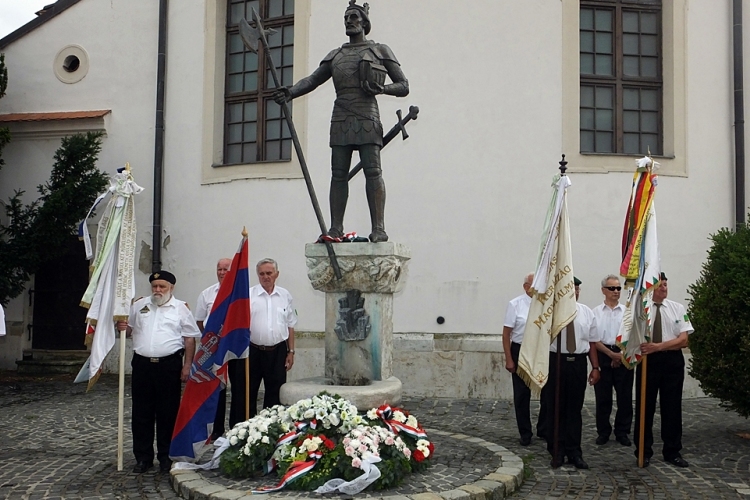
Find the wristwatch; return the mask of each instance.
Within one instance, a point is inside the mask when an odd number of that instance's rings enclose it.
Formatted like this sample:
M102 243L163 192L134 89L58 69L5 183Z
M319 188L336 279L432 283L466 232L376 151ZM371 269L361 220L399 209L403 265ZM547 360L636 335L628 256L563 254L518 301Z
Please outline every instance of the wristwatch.
M288 353L295 354L295 350L294 349L290 349L289 348Z
M592 367L593 370L596 370L601 371L601 367L599 366L595 367Z

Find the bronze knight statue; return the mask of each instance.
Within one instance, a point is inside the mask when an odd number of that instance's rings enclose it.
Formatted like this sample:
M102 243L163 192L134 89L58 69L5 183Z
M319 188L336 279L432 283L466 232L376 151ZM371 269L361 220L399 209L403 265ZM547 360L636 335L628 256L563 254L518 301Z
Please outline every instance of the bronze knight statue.
M329 198L331 213L331 226L327 235L334 238L343 237L343 222L348 196L348 177L353 151L358 149L366 180L366 191L371 219L372 229L369 239L373 242L384 242L388 240L384 223L384 211L386 194L381 168L380 151L383 146L383 129L380 120L376 95L385 94L401 97L407 96L409 91L408 82L395 56L389 46L365 39L371 28L368 3L357 5L354 0L350 0L344 16L344 22L349 42L330 52L311 75L301 80L290 88L280 87L274 94L274 98L279 104L309 93L332 77L337 96L335 101L331 120L330 137L332 175ZM393 83L385 84L386 74Z

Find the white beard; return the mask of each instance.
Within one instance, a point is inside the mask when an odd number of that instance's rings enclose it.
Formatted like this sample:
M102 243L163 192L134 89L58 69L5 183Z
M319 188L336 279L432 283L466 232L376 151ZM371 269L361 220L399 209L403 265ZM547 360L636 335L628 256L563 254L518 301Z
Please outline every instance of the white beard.
M171 293L166 293L168 294L162 295L160 296L156 294L152 294L151 298L152 302L158 306L161 306L167 303L171 298Z

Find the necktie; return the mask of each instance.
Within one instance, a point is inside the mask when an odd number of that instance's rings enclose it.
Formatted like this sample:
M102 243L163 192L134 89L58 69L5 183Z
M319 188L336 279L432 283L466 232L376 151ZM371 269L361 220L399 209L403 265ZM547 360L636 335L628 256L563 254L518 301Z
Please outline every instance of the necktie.
M662 325L660 307L661 309L662 304L653 304L656 308L656 313L654 317L654 323L652 329L652 342L657 343L662 343Z
M566 334L566 345L568 353L575 353L576 349L576 339L575 332L574 321L572 321L567 325Z

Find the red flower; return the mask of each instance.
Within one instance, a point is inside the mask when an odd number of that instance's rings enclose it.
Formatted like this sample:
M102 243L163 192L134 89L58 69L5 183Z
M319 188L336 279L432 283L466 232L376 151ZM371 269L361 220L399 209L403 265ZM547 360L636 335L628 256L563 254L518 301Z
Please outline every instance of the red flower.
M424 455L420 450L415 450L412 455L416 462L421 462L425 460L425 456Z
M333 450L335 447L335 443L331 440L324 436L322 436L323 442L325 447L329 449L329 450Z
M434 446L434 445L431 441L430 444L429 443L428 448L430 452L430 456L433 456L435 447Z

